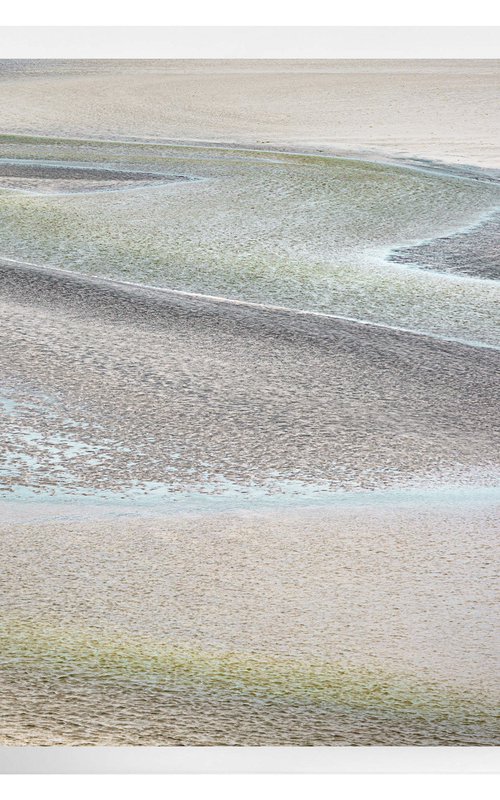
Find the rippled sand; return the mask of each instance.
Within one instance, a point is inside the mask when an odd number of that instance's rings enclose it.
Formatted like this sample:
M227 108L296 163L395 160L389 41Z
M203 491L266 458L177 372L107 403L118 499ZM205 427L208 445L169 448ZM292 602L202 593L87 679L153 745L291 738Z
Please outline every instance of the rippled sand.
M494 245L500 196L495 150L493 91L498 65L492 62L344 63L0 62L0 238L1 634L0 741L5 744L486 745L498 744L497 609L500 339L498 264Z
M13 522L2 527L3 594L6 743L251 744L490 744L497 740L493 720L496 695L493 588L495 528L497 352L344 321L210 301L11 265L2 271L3 317L2 367L9 390L3 397L7 423L4 435L9 451L4 487L13 499ZM199 517L176 516L176 501L185 509L201 503ZM279 501L275 513L259 511L267 495ZM459 486L448 498L442 487L447 481ZM299 508L324 502L323 511ZM214 516L218 502L231 510ZM23 516L15 510L24 496Z
M37 165L55 163L62 181L76 170L110 170L116 174L146 172L164 177L148 187L137 185L127 191L100 191L63 195L46 192L0 191L0 221L2 236L0 257L139 283L289 308L321 312L485 344L498 344L500 333L497 310L500 299L498 286L473 277L464 281L461 268L454 273L446 262L432 271L411 268L388 260L393 248L456 233L477 223L500 206L500 185L480 169L464 176L460 170L373 163L361 160L285 154L204 146L132 144L0 136L0 172L15 163L25 171Z
M403 506L379 509L367 503L363 508L271 514L254 512L160 518L14 525L3 529L2 658L8 668L3 689L4 743L137 744L492 744L496 736L494 716L498 685L495 678L495 617L490 584L494 579L495 507Z
M431 269L445 271L451 274L462 274L470 276L494 280L498 280L500 273L500 253L498 245L500 230L500 215L496 212L476 226L468 230L412 246L394 250L390 256L390 261L413 264L421 268L426 267Z
M495 481L499 437L497 411L499 352L320 316L268 310L137 288L23 267L2 266L2 369L11 407L3 439L9 447L9 472L4 485L14 487L121 491L131 487L165 483L179 490L231 481L241 486L294 480L330 489L372 489L426 482L466 480L469 471L482 471Z

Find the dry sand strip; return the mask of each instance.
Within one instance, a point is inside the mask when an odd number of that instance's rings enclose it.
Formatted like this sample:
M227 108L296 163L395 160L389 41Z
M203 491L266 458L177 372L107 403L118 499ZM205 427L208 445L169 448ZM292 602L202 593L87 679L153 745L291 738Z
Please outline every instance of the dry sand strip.
M159 483L180 489L209 484L222 478L244 486L274 481L324 482L329 489L388 488L427 478L450 483L479 469L490 483L496 477L499 437L497 408L499 352L336 319L220 302L4 263L1 267L2 333L1 361L5 392L17 402L16 413L9 418L4 440L15 463L16 451L39 461L38 470L20 462L8 485L47 487L122 490L133 484ZM66 460L61 432L77 442ZM42 437L53 449L37 445Z
M6 61L0 64L0 95L2 132L64 136L175 138L189 140L233 141L243 145L283 144L292 147L313 146L328 149L370 150L374 153L436 159L448 162L499 167L498 138L498 99L499 61L489 60L249 60L124 61L119 59L65 62Z

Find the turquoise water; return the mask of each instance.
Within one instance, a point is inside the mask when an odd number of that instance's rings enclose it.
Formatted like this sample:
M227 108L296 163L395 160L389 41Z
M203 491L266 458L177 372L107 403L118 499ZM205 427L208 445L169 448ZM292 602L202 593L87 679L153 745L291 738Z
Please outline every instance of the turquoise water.
M244 487L222 480L217 484L208 485L199 491L177 491L166 485L146 485L124 492L99 491L85 492L65 492L63 488L56 488L52 491L38 492L18 486L1 499L6 515L15 517L22 510L21 518L31 521L39 519L79 519L88 520L94 518L144 514L148 515L195 514L247 511L258 512L300 509L391 508L427 507L452 508L464 507L471 510L478 507L494 506L500 503L500 487L465 485L440 486L436 488L414 487L386 490L333 492L320 486L306 485L299 481L279 482Z

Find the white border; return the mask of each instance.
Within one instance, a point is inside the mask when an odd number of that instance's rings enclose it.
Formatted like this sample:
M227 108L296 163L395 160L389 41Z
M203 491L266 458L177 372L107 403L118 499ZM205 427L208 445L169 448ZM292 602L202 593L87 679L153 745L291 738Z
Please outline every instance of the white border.
M0 59L45 58L156 58L238 59L253 58L285 59L302 58L335 59L404 58L449 59L466 58L493 59L500 58L500 27L360 26L327 27L206 26L148 27L112 26L68 27L64 26L22 27L0 27Z
M131 774L198 773L206 774L233 773L295 773L364 773L375 774L398 773L407 774L419 772L434 773L495 773L500 771L500 748L486 747L222 747L27 747L0 747L0 774L64 774L68 773Z
M248 26L262 25L273 26L354 26L359 25L382 26L392 25L445 26L451 23L455 26L500 25L500 8L490 0L476 0L472 3L458 3L451 0L421 0L417 3L402 3L398 0L351 0L347 3L310 0L306 3L291 3L287 0L254 0L250 3L236 3L232 0L185 0L181 3L161 3L156 0L143 0L139 3L128 0L87 0L83 3L69 3L65 0L23 0L23 3L2 3L2 24L17 26L26 24L44 26L50 25L79 26L105 25L150 26L187 26L191 25Z

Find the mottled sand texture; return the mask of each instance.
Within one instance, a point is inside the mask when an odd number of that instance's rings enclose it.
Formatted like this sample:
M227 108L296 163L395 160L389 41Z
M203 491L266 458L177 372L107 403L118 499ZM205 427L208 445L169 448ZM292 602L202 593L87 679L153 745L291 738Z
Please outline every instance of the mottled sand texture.
M0 743L11 745L498 745L498 563L500 346L498 92L498 61L270 62L0 62Z
M132 287L24 267L2 264L2 370L14 413L5 417L10 466L6 487L124 490L134 484L165 483L179 490L225 480L241 485L287 480L334 489L372 489L411 485L412 481L467 482L468 471L491 471L495 480L499 438L497 407L499 352L326 317L268 310Z
M0 84L1 124L2 131L56 135L126 136L204 140L245 143L301 145L352 150L359 149L457 162L500 167L498 150L500 65L498 61L248 61L50 62L3 62Z
M167 183L173 180L184 180L183 176L171 176L154 173L114 170L105 168L79 167L58 164L1 160L0 165L0 190L5 189L22 192L32 192L38 194L59 194L123 189L133 187L150 185L158 182Z
M5 671L2 693L4 743L57 744L400 744L490 744L496 741L495 707L499 686L496 678L495 615L491 587L494 580L495 508L444 507L437 504L379 509L367 504L363 508L271 514L250 512L82 523L72 521L2 527L3 586L1 640Z
M32 489L51 512L53 521L2 526L5 743L46 744L491 744L496 741L495 612L493 597L497 508L489 502L474 503L474 484L494 482L498 435L495 407L498 390L498 352L332 319L211 301L12 265L2 269L3 369L7 385L9 468L5 484L15 498ZM236 486L233 509L254 485L318 499L326 489L387 489L423 484L424 500L401 503L388 491L385 506L335 507L318 510L228 512L184 517L159 496L145 513L128 498L120 515L120 501L138 483L147 499L151 485L167 485L172 493L224 493L229 480ZM114 517L99 522L82 500L96 498L96 490L108 491ZM452 478L461 488L451 504L440 496L439 485ZM74 502L57 507L61 494Z

